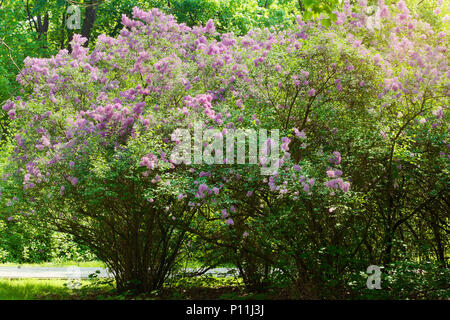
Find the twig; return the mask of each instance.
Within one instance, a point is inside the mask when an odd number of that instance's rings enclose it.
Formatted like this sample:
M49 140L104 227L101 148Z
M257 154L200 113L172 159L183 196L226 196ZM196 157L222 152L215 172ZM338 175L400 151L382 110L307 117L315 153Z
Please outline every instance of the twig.
M36 23L36 22L32 16L30 12L29 5L29 0L27 0L26 4L26 8L29 20L28 18L28 20L30 27L32 33L33 31L33 26L31 22L32 21L35 27L37 33L38 31L38 27Z
M18 71L22 76L25 81L31 86L31 84L22 72L21 70L16 63L13 58L11 54L12 50L4 41L1 37L0 40L1 44L6 47L8 51L8 55L10 59L14 65L17 69Z

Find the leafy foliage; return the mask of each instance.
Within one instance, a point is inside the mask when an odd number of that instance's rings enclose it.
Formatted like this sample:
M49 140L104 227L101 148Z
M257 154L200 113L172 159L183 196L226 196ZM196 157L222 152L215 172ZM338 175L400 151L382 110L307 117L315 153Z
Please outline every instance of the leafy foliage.
M92 38L90 51L85 45L90 38L74 34L69 47L48 58L26 58L18 78L24 94L2 105L10 120L10 134L3 149L2 214L7 224L26 222L35 228L47 226L72 235L77 242L88 247L113 270L119 291L147 292L160 289L186 256L197 255L208 266L230 261L236 265L248 291L263 291L276 284L288 287L293 297L310 298L360 297L364 292L360 272L370 264L385 265L389 298L422 297L436 284L436 297L445 297L448 257L448 107L449 88L448 37L437 22L432 25L410 10L403 0L389 6L379 0L376 14L368 10L366 0L353 5L346 1L340 11L337 2L303 1L294 25L278 25L292 18L294 7L285 2L284 13L277 14L279 2L225 2L169 1L164 9L175 14L180 21L158 9L132 9L132 17L121 16L122 28ZM190 132L198 126L215 130L211 138L223 137L237 129L279 129L282 140L263 137L255 163L249 151L243 164L237 164L216 147L213 154L218 163L181 163L173 158L182 142L178 129ZM260 149L280 150L276 173L261 175L272 159ZM214 147L214 139L203 138L203 148ZM423 277L412 279L416 268Z

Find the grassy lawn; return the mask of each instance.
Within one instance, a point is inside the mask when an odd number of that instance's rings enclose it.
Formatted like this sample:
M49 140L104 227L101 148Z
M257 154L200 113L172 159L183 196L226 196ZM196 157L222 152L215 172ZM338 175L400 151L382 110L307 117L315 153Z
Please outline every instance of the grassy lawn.
M280 293L272 292L261 295L252 295L246 294L243 286L242 279L236 278L221 278L206 276L198 277L183 277L166 284L162 290L150 292L146 294L135 295L132 291L121 294L116 293L111 283L105 283L87 280L81 282L81 289L68 289L66 280L13 279L15 280L4 279L0 279L0 300L157 300L216 299L256 299L277 298Z
M43 279L0 279L0 300L80 300L113 299L117 299L111 282L105 282L93 280L82 280L77 289L71 289L68 285L68 280L58 279L45 280Z
M25 279L18 280L0 279L0 300L28 300L45 299L45 296L50 295L57 295L63 297L69 297L72 290L64 286L67 280L47 280Z
M67 287L67 280L61 279L0 279L0 300L83 300L88 299L92 300L129 299L147 300L162 299L239 299L247 298L243 294L242 280L233 277L227 278L210 276L188 277L172 279L164 288L158 292L153 292L143 295L135 296L132 292L119 295L114 290L112 283L108 283L108 280L83 280L81 283L81 289L71 289ZM70 261L64 262L60 262L56 261L36 264L24 264L10 263L0 264L0 267L66 267L71 266L105 268L105 264L101 261L81 262ZM190 261L182 264L182 268L202 268L201 262ZM222 265L219 267L235 267L230 264L228 265Z

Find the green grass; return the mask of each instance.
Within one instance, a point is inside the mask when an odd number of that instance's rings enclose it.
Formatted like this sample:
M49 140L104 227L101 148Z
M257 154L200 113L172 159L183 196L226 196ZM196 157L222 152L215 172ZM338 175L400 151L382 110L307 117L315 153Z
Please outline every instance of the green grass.
M0 300L45 300L78 299L122 299L126 297L112 295L108 293L113 288L109 285L95 285L94 282L87 280L82 281L82 286L87 287L80 290L72 290L66 287L67 280L59 279L44 280L42 279L0 279ZM243 284L233 279L218 278L201 276L203 277L177 279L173 284L185 290L191 287L199 287L205 289L209 289L218 288L226 286L240 286ZM65 262L56 261L47 263L26 264L8 263L0 264L0 267L65 267L72 266L87 267L104 268L105 264L100 261L83 262L67 261ZM185 298L185 294L177 290L163 297L164 299ZM199 268L203 265L196 261L188 261L183 263L183 267L192 268ZM235 267L230 264L228 265L222 265L219 267ZM144 299L153 299L156 297L145 297ZM208 293L204 293L208 297Z
M49 294L64 297L69 297L72 291L72 290L64 286L67 280L46 280L28 279L24 280L22 279L18 280L0 279L0 300L26 300L47 299L51 299L51 296L48 296Z
M96 280L82 280L78 288L72 289L68 287L68 280L60 279L45 280L43 279L0 279L0 300L80 300L91 299L95 300L100 299L115 299L114 291L114 283L110 281Z
M157 292L150 292L146 294L136 295L131 292L126 292L122 294L117 294L114 289L114 283L91 280L82 280L80 289L76 289L72 290L66 286L67 280L16 279L0 279L0 300L95 300L149 300L162 299L166 300L177 299L220 299L223 294L229 298L236 298L242 285L242 279L228 278L221 278L205 276L198 277L183 277L175 280L165 286L167 287Z
M14 267L18 266L25 267L66 267L73 266L86 267L105 268L105 264L103 262L99 261L80 262L70 261L66 261L64 262L49 262L32 264L28 264L8 263L0 264L0 267Z

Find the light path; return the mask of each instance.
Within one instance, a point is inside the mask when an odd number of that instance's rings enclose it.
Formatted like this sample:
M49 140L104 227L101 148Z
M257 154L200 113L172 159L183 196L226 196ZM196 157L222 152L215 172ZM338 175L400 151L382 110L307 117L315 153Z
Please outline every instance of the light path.
M91 267L78 267L74 266L70 267L19 267L0 267L0 278L15 279L88 279L90 274L96 274L99 278L103 278L114 277L107 269ZM207 271L206 274L209 274L217 276L229 276L236 270L231 268L216 268ZM195 272L195 269L184 269L181 271L190 272Z

